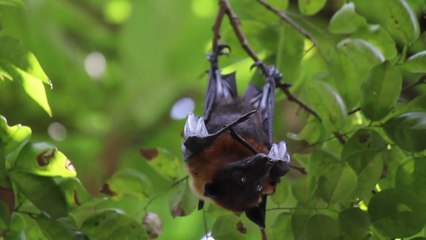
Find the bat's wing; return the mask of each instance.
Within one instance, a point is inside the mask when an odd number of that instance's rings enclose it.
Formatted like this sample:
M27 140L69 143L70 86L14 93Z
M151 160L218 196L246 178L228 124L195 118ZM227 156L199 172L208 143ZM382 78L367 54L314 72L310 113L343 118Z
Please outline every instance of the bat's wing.
M251 103L261 114L263 122L262 128L265 133L268 137L268 142L272 144L273 132L272 134L273 126L274 102L275 87L275 83L266 83L263 89L259 89L250 83L249 87L243 97L243 101L247 101Z
M209 78L207 90L205 99L204 114L204 120L208 121L213 108L219 101L223 103L235 101L237 97L237 92L235 76L235 72L230 74L224 75L220 74L220 69L214 66L215 64L212 63L212 67L209 73Z
M268 74L266 77L266 84L260 89L251 84L250 84L243 97L243 101L248 101L261 113L263 121L263 129L268 137L269 143L272 143L273 139L273 128L274 106L275 95L276 83L277 79L281 79L282 76L276 68L272 66L268 66Z

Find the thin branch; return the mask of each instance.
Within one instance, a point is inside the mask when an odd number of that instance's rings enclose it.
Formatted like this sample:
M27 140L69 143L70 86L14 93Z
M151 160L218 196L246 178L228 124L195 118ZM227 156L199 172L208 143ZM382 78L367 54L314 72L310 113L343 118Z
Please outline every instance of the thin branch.
M309 113L313 115L320 121L321 121L321 119L319 115L309 106L306 104L301 100L290 92L289 89L290 86L287 84L278 84L277 87L280 88L287 97L289 101L292 101L296 103L305 110Z
M220 37L220 27L223 16L225 13L228 17L231 25L239 41L243 48L256 64L260 68L264 75L268 76L269 72L266 65L259 58L251 47L248 40L242 31L240 21L237 15L232 8L228 0L219 0L220 7L213 28L214 33L213 40L213 51L215 51L218 45L218 41ZM291 93L289 90L290 85L277 82L276 86L277 85L280 89L286 95L289 100L294 102L321 121L320 117L312 108L307 105L301 100ZM296 24L290 20L293 24L304 32L307 33ZM309 38L315 43L315 42L310 36Z
M351 115L356 113L357 112L361 110L361 108L359 107L356 108L351 110L347 113L347 115Z
M221 37L220 32L221 24L223 20L224 14L225 16L226 6L222 3L224 2L220 2L220 4L217 16L216 17L214 24L212 28L213 32L212 49L213 52L217 52L218 43Z
M426 77L423 77L421 78L417 81L409 85L408 85L402 89L402 92L406 91L417 86L422 84L426 84Z
M263 0L256 0L263 6L277 15L283 20L286 22L296 30L302 34L302 35L311 40L314 44L315 45L317 45L317 43L315 39L305 30L301 27L295 22L284 12L274 7Z
M225 10L225 13L228 17L235 34L241 44L241 45L248 55L252 58L254 62L261 62L260 58L259 58L249 44L249 43L241 28L240 20L239 19L237 15L232 8L228 0L220 0L220 5L222 9L222 6ZM264 74L267 75L268 71L265 65L261 64L259 66Z
M334 134L334 135L341 144L344 145L346 144L346 140L345 136L341 133L337 131L332 133Z
M263 240L267 240L267 237L266 232L264 228L262 228L260 229L261 235L261 239Z

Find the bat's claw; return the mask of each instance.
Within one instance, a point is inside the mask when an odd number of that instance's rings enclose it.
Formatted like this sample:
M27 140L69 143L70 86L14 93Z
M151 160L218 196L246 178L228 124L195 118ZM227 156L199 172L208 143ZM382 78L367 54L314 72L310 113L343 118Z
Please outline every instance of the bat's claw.
M229 56L229 54L231 51L231 47L229 45L223 44L219 44L217 47L217 53L216 53L218 56L223 55Z
M287 163L290 163L290 156L287 150L286 144L282 141L281 141L277 144L273 144L269 153L268 152L268 157L274 161L283 161Z
M208 135L208 132L204 122L204 118L203 117L199 117L192 113L190 113L187 117L187 119L184 128L184 139L186 139L191 136L198 136L202 137Z
M258 61L254 63L250 66L250 70L254 69L255 68L267 69L266 65L261 61Z
M230 51L231 53L231 48L229 45L223 44L219 44L217 47L217 49L214 49L212 53L207 55L207 58L210 62L217 63L218 59L219 56L224 55L229 56Z
M266 66L264 62L260 61L258 61L256 62L250 66L250 70L251 70L256 67L256 68L260 68L267 78L272 80L275 82L279 82L282 78L283 76L276 67L272 65L268 66Z

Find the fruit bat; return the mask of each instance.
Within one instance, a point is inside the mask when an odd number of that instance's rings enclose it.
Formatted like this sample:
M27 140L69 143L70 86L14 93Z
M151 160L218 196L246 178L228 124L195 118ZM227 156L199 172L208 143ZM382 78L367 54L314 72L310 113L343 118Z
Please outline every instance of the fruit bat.
M242 96L238 96L236 85L235 73L222 75L218 66L218 57L225 53L227 46L221 44L214 53L209 55L210 66L207 92L205 97L204 114L201 118L191 113L187 117L184 129L184 142L182 146L182 152L191 180L191 188L200 196L199 209L201 209L206 198L210 199L216 204L224 208L238 213L245 212L248 218L262 228L265 228L265 211L267 195L273 194L277 183L289 170L290 158L286 145L283 141L276 143L272 143L272 124L274 112L274 100L276 81L281 79L281 75L273 66L267 67L266 82L261 90L251 84Z

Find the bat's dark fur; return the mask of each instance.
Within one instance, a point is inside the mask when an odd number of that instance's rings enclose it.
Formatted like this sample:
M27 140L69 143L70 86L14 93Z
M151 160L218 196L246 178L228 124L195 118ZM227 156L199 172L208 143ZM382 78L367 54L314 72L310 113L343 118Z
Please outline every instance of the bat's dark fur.
M273 67L269 67L270 73L263 89L258 89L251 84L242 97L238 97L235 79L235 74L222 75L217 63L217 59L224 47L219 47L218 51L210 55L211 68L209 72L209 81L205 101L204 116L199 118L192 114L188 116L184 131L185 142L182 147L183 153L192 181L192 187L203 199L207 197L220 206L235 212L245 212L248 218L263 228L265 224L265 216L266 196L274 193L276 185L289 169L289 158L284 141L277 144L272 143L272 124L274 109L275 79L281 76Z

